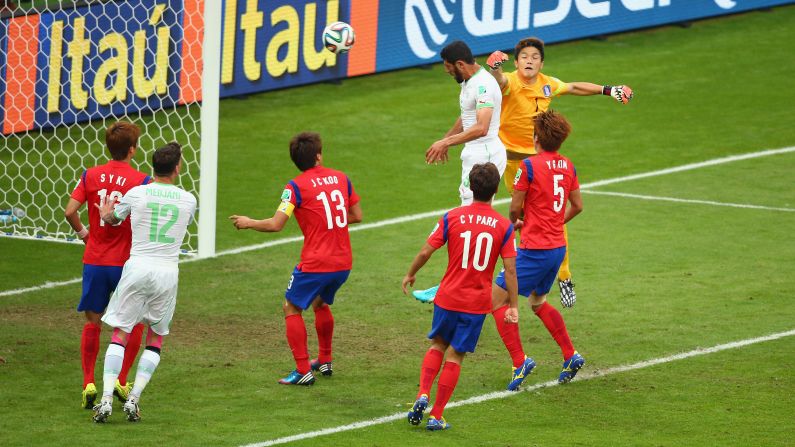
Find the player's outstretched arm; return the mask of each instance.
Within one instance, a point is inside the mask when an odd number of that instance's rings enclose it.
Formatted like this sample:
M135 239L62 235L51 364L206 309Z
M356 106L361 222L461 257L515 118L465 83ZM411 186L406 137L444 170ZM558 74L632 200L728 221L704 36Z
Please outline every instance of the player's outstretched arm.
M273 217L266 219L258 220L243 216L234 215L229 217L233 224L238 230L245 229L251 229L262 232L278 232L282 230L289 218L287 214L281 211L276 211Z
M564 219L564 223L567 223L576 216L581 213L583 209L583 205L581 193L579 189L570 192L569 198L569 202L570 206L567 207Z
M446 141L452 136L463 132L463 124L460 115L455 123L443 138L433 143L425 152L426 163L430 164L438 162L445 163L448 159L448 150L450 145Z
M348 209L348 224L358 223L362 222L363 218L362 210L360 204L361 203L357 203L353 205Z
M516 257L511 257L509 258L503 258L503 262L505 273L506 288L508 293L509 303L509 307L506 311L505 316L505 323L518 323L519 318L518 311L518 282L516 274Z
M79 215L79 211L83 204L83 203L71 198L65 208L64 215L66 219L78 237L85 243L87 243L89 235L89 231L82 223Z
M427 243L426 243L414 259L406 275L402 281L402 289L404 294L408 296L408 286L413 286L416 279L416 274L427 262L436 250L437 249Z
M489 68L492 75L498 83L501 89L504 89L508 82L508 79L505 77L502 69L502 65L509 59L508 55L500 51L495 51L489 56L487 60L487 64Z
M628 86L624 85L615 86L605 85L600 85L587 82L572 82L567 84L568 86L567 94L579 96L603 95L613 97L618 103L627 104L634 96L632 89Z

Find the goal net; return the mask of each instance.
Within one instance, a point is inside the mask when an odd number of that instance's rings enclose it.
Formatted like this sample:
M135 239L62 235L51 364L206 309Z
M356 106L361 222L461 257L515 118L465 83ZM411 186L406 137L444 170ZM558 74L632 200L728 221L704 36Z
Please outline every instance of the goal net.
M151 173L151 156L154 150L170 141L177 141L183 146L183 168L179 185L199 197L200 149L202 145L202 46L204 34L204 2L200 0L136 0L114 1L19 0L12 2L0 1L0 119L2 123L2 143L0 147L0 230L4 235L62 241L75 241L75 236L63 215L64 206L84 170L111 159L104 141L105 128L117 120L128 120L138 125L142 132L133 166L145 173ZM182 248L188 253L198 250L198 224L193 222ZM87 224L86 207L82 207L82 221Z

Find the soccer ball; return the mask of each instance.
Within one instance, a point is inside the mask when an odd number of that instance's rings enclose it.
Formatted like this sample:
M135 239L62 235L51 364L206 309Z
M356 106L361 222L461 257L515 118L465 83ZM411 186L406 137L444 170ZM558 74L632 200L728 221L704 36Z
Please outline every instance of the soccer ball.
M328 25L323 31L323 42L326 49L336 54L344 53L349 51L355 42L355 36L353 28L348 24L344 22L335 22Z

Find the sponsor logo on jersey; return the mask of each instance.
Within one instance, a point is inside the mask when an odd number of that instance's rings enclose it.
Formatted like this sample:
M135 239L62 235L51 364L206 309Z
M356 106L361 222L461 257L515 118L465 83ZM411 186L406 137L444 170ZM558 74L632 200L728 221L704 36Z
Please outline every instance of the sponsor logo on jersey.
M521 177L523 171L520 167L517 171L513 184L516 185L517 185Z
M438 229L439 227L439 223L437 222L430 234L429 237L435 233Z
M549 84L545 85L544 84L543 91L545 97L550 97L551 95L551 88Z
M284 201L291 201L292 195L292 190L288 188L285 188L281 196L281 200Z

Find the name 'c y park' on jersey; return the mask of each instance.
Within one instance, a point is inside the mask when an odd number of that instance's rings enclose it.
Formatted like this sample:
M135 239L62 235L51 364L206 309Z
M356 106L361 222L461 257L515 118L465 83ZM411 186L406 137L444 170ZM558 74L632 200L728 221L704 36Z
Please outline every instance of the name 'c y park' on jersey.
M492 208L489 203L475 202L473 204L453 209L442 217L427 240L428 244L438 249L447 242L448 248L448 266L440 285L434 301L436 305L446 310L476 314L490 313L492 309L491 295L493 274L498 257L507 258L516 257L515 241L513 236L514 228L510 221Z
M359 197L354 190L351 181L343 172L321 166L316 166L305 171L289 182L285 187L282 197L282 202L289 202L295 209L296 220L305 237L298 269L304 272L333 272L352 269L352 256L348 226L348 209L359 202Z
M570 160L556 152L541 151L538 155L523 160L521 167L517 172L514 182L515 191L527 191L523 207L524 211L520 248L525 249L552 249L565 246L564 229L565 211L570 193L580 188L575 168Z

